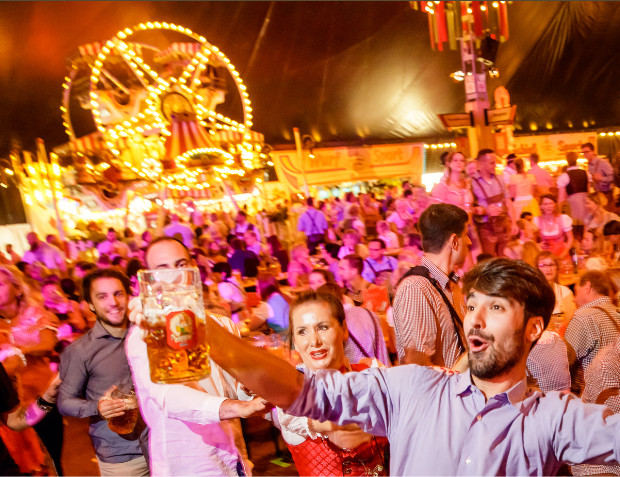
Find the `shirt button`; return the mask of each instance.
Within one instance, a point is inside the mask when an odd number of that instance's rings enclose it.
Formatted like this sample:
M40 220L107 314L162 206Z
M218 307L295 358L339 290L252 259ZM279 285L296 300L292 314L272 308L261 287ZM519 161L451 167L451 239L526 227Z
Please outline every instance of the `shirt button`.
M476 419L479 421L481 421L482 417L481 415L477 415Z
M468 457L465 461L466 464L470 464L471 462L471 458Z

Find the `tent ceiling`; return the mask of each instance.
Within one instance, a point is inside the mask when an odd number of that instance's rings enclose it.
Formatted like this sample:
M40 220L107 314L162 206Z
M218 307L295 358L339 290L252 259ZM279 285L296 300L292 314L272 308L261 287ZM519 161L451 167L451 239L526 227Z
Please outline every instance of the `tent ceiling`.
M0 65L0 153L6 154L14 138L20 138L25 147L30 147L35 137L43 137L50 147L66 141L59 112L62 79L66 73L65 59L77 50L78 45L109 39L117 30L149 19L179 23L201 34L231 58L248 87L254 110L254 130L264 133L266 142L274 145L292 142L292 128L297 125L304 134L312 134L317 142L410 140L447 134L435 114L462 111L464 100L463 84L454 84L447 75L460 68L460 55L453 51L436 52L430 46L426 14L412 10L407 2L1 2L0 7L0 49L3 59ZM616 2L514 2L509 6L510 40L500 46L497 62L500 78L489 83L490 90L505 84L518 107L517 124L526 132L534 122L540 130L592 127L617 126L620 122L620 98L617 85L620 74L620 9Z

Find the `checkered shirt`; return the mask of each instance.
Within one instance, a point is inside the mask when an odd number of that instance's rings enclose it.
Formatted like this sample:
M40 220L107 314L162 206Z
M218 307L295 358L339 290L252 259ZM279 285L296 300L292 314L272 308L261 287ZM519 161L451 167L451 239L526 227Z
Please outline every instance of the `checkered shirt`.
M575 394L580 395L584 386L584 372L601 349L610 344L620 335L620 316L609 297L601 297L579 308L575 313L568 325L565 333L572 380L572 389ZM607 313L601 310L594 307L603 308Z
M401 363L413 363L423 365L434 365L451 367L459 356L464 350L459 346L457 336L448 307L438 292L426 278L419 276L412 276L406 278L398 287L393 305L393 313L397 353ZM427 268L434 279L439 283L448 299L454 304L453 294L450 288L451 280L424 255L420 264ZM464 316L464 304L461 299L459 304L454 306L460 317Z
M569 390L571 386L571 380L567 352L567 347L564 341L557 333L550 331L544 331L542 336L529 353L527 361L527 373L528 385L538 387L543 393L547 393L551 391L558 391Z
M605 404L609 409L615 413L620 412L620 336L613 343L607 346L600 351L591 363L585 373L585 386L582 397L583 401L589 403ZM574 475L620 475L620 466L581 465L571 467Z

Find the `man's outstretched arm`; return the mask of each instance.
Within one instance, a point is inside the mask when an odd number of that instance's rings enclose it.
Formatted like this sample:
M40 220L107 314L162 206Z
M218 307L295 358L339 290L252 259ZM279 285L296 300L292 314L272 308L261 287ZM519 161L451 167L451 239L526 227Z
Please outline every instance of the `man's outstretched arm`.
M303 374L299 372L288 363L264 350L251 346L219 325L207 316L207 341L210 346L210 355L213 360L254 393L275 405L285 409L293 403L301 391L304 380Z

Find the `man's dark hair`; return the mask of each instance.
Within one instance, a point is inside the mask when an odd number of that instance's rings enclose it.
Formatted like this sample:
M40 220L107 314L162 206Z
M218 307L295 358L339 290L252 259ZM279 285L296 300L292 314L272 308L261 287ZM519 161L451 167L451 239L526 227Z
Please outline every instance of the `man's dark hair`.
M566 159L569 167L573 167L577 165L578 156L576 152L572 151L568 151L566 154Z
M29 264L28 262L20 261L16 263L16 267L23 273L25 273L26 268Z
M420 234L416 233L409 233L406 238L405 244L408 246L414 246L421 250L422 248L422 238Z
M408 189L403 192L403 197L405 198L409 197L413 195L413 193L411 189Z
M375 242L379 243L381 249L386 249L386 245L384 241L385 240L383 240L379 238L374 238L370 240L369 239L369 244L373 242Z
M607 236L616 235L620 234L620 221L615 220L611 220L604 225L603 230L603 236Z
M108 254L101 254L98 259L98 261L97 263L101 265L111 265L111 260Z
M489 253L481 253L477 255L476 259L476 263L481 263L485 261L487 261L494 258L494 255L493 255Z
M595 149L593 144L589 142L587 142L581 145L581 149L586 148L590 148L593 152Z
M115 278L121 282L126 293L130 294L130 280L125 274L115 269L98 269L89 273L83 278L82 285L82 295L88 304L92 304L91 291L92 285L97 279L104 278Z
M555 294L542 272L523 261L503 258L496 258L480 263L464 276L463 292L466 297L473 289L486 295L495 296L509 299L524 305L524 325L530 317L541 316L544 321L544 328L548 326L555 304Z
M145 268L140 260L135 258L131 260L130 260L128 264L127 263L126 272L127 276L131 278L132 277L137 275L138 271L142 270Z
M523 212L522 212L520 216L521 219L525 219L534 215L531 212L527 211Z
M481 157L488 154L493 154L494 152L494 150L487 148L479 150L477 155L476 158L477 162Z
M291 304L289 312L289 321L291 332L293 332L293 328L292 317L294 312L297 307L313 303L321 303L327 307L332 317L336 319L341 326L344 326L345 320L345 311L342 303L334 294L325 292L308 290L300 294L295 301Z
M123 260L126 260L126 258L122 256L118 255L113 258L111 263L113 266L117 266L120 265Z
M419 221L419 226L422 237L422 248L424 252L436 254L442 250L452 234L461 235L465 229L466 224L469 218L467 213L462 209L456 206L449 204L431 204L422 214Z
M444 151L440 156L440 160L441 164L445 166L447 157L451 154L450 151Z
M75 268L79 268L84 271L87 272L96 269L96 265L94 263L86 261L79 261L75 264Z
M242 250L243 248L243 244L244 242L238 238L234 237L230 242L230 245L233 250Z
M313 198L312 197L308 197L306 200L307 206L308 206L312 207L314 204Z
M509 153L506 158L507 164L511 163L512 162L517 158L517 155L514 153Z
M361 275L363 268L363 264L364 264L363 260L360 256L353 254L349 254L344 257L343 260L346 260L349 266L349 267L357 269L358 273Z
M600 295L605 296L610 296L613 289L612 284L607 273L607 272L596 270L590 270L583 274L580 278L579 282L579 286L583 286L587 283L590 283L592 288Z
M116 234L116 230L112 227L109 227L107 231L107 233L111 232L115 232Z
M540 159L539 154L535 153L531 153L529 157L530 161L536 164L538 164L539 160Z
M229 263L227 262L218 262L213 265L212 270L213 273L226 273L226 276L229 277L232 275L232 269Z

